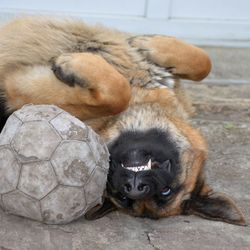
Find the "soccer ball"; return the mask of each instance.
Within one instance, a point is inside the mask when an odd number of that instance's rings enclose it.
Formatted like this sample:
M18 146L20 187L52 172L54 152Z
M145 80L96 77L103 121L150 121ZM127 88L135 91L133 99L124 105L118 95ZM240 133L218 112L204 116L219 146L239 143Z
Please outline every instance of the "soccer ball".
M7 212L39 221L49 224L62 224L70 222L78 218L95 206L102 203L102 196L106 185L107 175L109 164L109 154L107 148L96 133L89 127L76 118L56 106L50 105L26 105L21 109L13 113L7 121L0 136L0 206Z

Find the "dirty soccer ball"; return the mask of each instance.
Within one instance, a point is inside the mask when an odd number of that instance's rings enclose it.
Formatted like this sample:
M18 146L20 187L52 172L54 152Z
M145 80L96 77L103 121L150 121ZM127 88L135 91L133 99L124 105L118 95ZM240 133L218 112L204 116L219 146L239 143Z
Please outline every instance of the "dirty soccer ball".
M79 120L56 106L50 105L26 105L21 109L13 113L8 120L0 136L0 206L7 212L36 220L50 224L58 224L67 223L78 218L86 213L90 209L102 202L102 197L106 183L108 168L108 160L109 156L107 148L94 131Z

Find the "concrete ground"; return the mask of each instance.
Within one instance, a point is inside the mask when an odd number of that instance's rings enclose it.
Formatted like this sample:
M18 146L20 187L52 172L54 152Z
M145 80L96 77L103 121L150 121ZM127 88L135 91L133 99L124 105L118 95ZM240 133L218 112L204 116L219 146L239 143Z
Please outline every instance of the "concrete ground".
M210 221L194 216L181 216L157 220L135 218L116 212L95 221L86 221L82 219L65 226L49 226L25 219L5 214L0 210L0 250L82 250L123 250L134 249L138 250L197 249L250 249L250 226L242 227L214 221ZM216 67L208 79L208 83L203 85L185 84L197 108L197 116L194 120L194 125L201 128L208 141L210 152L206 168L206 172L209 183L217 190L228 194L235 199L250 224L250 117L250 72L244 64L242 72L237 58L232 56L230 50L225 50L226 60L232 62L235 58L236 64L228 74L224 73L230 69L227 63L219 63L221 51L215 48L206 48L215 61ZM240 52L243 59L246 52ZM231 84L225 84L227 79Z

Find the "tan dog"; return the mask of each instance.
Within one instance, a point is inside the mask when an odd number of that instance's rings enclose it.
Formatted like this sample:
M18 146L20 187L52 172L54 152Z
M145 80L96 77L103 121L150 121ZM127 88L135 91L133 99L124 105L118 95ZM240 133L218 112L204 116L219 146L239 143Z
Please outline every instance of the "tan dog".
M207 152L206 144L198 131L190 126L187 119L192 109L179 87L177 78L184 78L194 80L201 80L209 73L211 66L208 56L200 49L182 42L172 37L158 36L133 36L99 27L90 27L78 21L66 21L44 18L28 18L16 20L0 29L0 82L2 101L0 108L2 126L10 113L27 103L42 104L55 104L86 122L101 135L108 145L111 156L107 190L104 205L89 212L86 218L97 218L110 211L118 208L137 216L145 216L156 218L180 214L197 214L207 218L245 225L244 217L233 201L224 195L215 193L205 182L203 170Z

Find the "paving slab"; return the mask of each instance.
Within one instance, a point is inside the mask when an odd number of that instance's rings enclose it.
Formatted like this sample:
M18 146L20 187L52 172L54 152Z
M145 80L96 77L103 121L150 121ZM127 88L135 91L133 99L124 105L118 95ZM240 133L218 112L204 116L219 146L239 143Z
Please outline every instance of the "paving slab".
M219 83L223 82L225 83L229 82L240 83L247 83L250 79L249 63L250 57L250 48L241 48L219 47L213 47L203 46L202 48L206 50L210 57L212 61L213 67L212 65L212 70L208 77L205 81L211 81L215 83Z

